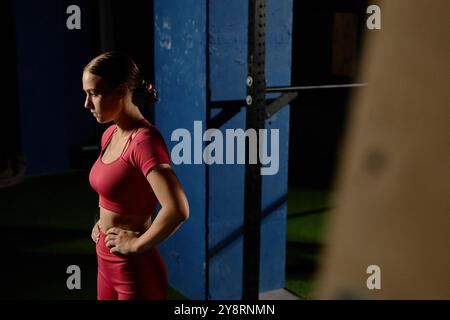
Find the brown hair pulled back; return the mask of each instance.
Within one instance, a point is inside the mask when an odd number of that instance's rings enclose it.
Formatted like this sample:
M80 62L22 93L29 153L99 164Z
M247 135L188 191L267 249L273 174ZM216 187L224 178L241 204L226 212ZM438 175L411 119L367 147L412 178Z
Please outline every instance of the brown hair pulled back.
M109 87L115 88L121 84L126 84L133 94L133 102L140 106L147 101L154 102L159 101L159 97L158 92L151 82L145 79L144 78L135 62L127 55L123 53L115 51L111 51L102 54L90 61L84 68L84 72L89 72L102 78Z

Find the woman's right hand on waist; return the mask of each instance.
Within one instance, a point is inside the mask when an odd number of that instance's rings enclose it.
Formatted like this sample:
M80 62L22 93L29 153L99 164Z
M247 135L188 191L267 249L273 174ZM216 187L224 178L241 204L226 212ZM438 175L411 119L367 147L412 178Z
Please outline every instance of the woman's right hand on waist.
M100 226L99 222L101 221L97 221L97 222L94 226L92 230L91 237L94 242L97 243L99 239L100 231Z

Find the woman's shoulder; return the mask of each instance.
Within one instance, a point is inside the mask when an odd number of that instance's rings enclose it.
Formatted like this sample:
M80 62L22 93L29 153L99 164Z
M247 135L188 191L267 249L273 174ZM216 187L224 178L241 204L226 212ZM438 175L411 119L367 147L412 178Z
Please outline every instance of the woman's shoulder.
M144 126L139 128L138 131L133 139L137 142L136 143L155 138L162 138L162 134L161 133L157 127L149 123L148 123Z

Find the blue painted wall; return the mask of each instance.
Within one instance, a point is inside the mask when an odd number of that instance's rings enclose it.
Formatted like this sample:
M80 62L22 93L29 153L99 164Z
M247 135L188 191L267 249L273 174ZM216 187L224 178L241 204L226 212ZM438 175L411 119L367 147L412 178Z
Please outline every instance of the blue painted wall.
M155 0L155 72L156 84L161 92L161 100L156 109L156 122L167 139L176 128L186 128L193 134L193 121L203 120L203 130L206 130L206 51L210 59L210 81L212 101L223 100L244 99L246 95L247 55L247 31L248 5L246 1L233 0L227 1L209 0L209 43L206 43L206 1L186 1L181 7L177 1ZM245 165L225 165L183 164L174 167L187 192L191 208L191 217L175 236L159 247L168 265L171 284L189 297L195 299L240 299L242 282L242 238ZM266 122L266 128L276 128L280 130L280 168L275 176L263 176L263 210L276 205L265 217L262 224L261 259L261 273L260 284L261 292L284 287L286 202L289 123L289 108L285 108ZM290 85L291 52L292 1L272 1L268 1L266 65L267 86ZM225 129L245 128L245 108L220 129L225 137ZM206 198L205 170L209 170L209 203ZM206 247L209 251L208 271L204 269L206 261ZM168 141L170 149L178 142ZM220 110L213 110L213 116Z
M193 121L197 120L205 122L206 108L206 4L205 0L187 0L182 2L174 0L154 0L155 24L155 86L159 89L161 100L157 104L155 110L155 121L166 140L170 151L177 142L170 141L171 133L178 128L187 128L193 137ZM196 165L181 164L173 167L185 190L190 204L190 218L173 236L158 247L165 260L168 269L170 284L176 288L182 293L192 299L205 299L205 293L205 166L200 164Z
M210 252L209 267L209 299L239 299L241 295L243 262L242 261L243 246L242 239L245 173L245 166L236 164L232 165L209 165L210 200L209 205L209 233L208 244ZM209 45L210 63L210 77L211 99L215 101L241 99L245 99L246 93L247 63L247 46L248 6L247 1L240 1L236 0L224 2L219 0L210 1L209 18L210 41ZM225 129L245 128L245 107L240 112L220 128L225 137ZM213 110L212 115L213 116L221 110Z

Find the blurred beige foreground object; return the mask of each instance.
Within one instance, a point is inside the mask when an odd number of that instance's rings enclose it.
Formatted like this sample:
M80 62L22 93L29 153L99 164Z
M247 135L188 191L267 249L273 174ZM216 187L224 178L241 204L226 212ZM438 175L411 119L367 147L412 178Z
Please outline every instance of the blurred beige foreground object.
M332 214L327 227L327 238L316 290L315 299L450 299L450 44L450 0L417 1L394 0L379 2L381 10L381 30L367 31L368 37L361 80L370 84L355 97L337 183L336 209ZM373 264L380 268L380 289L369 289L366 282L373 272L367 273L367 268Z

